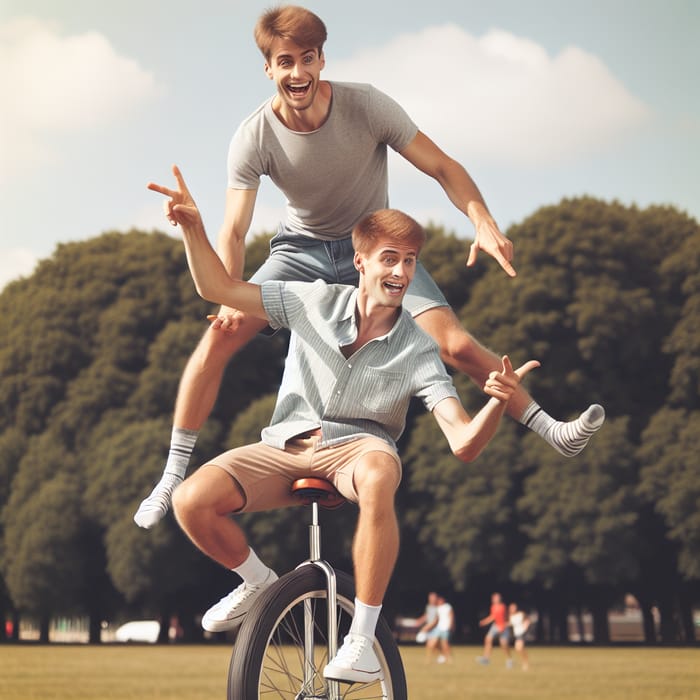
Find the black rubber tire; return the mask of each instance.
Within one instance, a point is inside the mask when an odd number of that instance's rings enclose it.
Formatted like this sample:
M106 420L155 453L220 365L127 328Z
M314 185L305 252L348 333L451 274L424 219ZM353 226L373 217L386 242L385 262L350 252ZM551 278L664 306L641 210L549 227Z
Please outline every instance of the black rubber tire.
M283 576L256 600L239 630L230 662L227 696L229 700L255 700L259 698L291 700L317 700L328 698L328 689L322 673L327 660L326 637L326 578L324 573L315 565L305 565ZM391 629L381 616L375 634L375 650L382 666L384 681L368 684L340 684L341 696L350 689L348 696L354 699L373 698L388 700L405 700L407 696L406 679L399 650ZM338 645L342 643L353 615L355 591L352 577L342 572L336 572L338 631ZM312 609L314 622L314 669L312 687L303 689L303 627L300 622L305 600Z

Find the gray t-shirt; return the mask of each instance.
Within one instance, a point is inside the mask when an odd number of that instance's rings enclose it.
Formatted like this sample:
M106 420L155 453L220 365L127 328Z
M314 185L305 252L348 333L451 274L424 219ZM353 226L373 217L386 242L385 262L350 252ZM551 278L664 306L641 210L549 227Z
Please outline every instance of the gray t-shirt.
M402 151L417 134L418 128L398 103L369 84L331 82L332 101L328 118L320 128L312 132L295 132L286 127L273 112L271 97L239 126L231 141L228 157L228 187L238 189L258 189L261 175L267 175L287 198L287 226L294 231L325 240L348 236L357 222L371 212L388 207L387 145L396 151Z
M271 325L292 329L290 347L271 425L262 431L262 441L283 450L287 440L302 432L322 427L322 446L342 443L362 435L371 435L384 440L394 447L405 426L406 415L412 396L419 397L429 412L445 397L459 398L451 378L447 373L435 341L418 327L407 311L403 311L388 334L370 341L346 359L340 349L358 338L355 317L357 287L342 285L329 285L319 280L313 283L268 281L261 286L262 300Z

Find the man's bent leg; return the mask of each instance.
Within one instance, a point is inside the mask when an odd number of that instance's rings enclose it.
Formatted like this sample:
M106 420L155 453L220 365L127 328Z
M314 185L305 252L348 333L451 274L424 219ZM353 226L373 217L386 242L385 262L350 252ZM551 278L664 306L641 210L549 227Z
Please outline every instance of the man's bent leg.
M229 331L207 329L187 364L181 379L175 406L174 421L169 453L162 477L151 493L140 505L133 519L140 527L149 528L158 523L168 511L173 490L181 483L184 478L199 430L214 406L225 368L233 355L250 341L266 325L263 320L241 314L237 318L236 329Z
M443 361L468 375L481 389L492 370L500 371L502 367L500 358L482 345L465 330L450 307L433 307L417 316L415 320L440 346ZM604 407L594 403L575 420L566 422L555 420L536 403L522 385L519 385L508 403L506 410L509 415L538 434L564 456L572 457L581 452L587 444L590 438L603 424L605 417Z
M173 501L174 511L179 524L195 545L212 559L241 576L244 582L209 609L202 618L202 626L208 631L219 632L237 628L257 596L277 579L277 575L260 561L254 551L249 547L243 531L229 516L245 506L245 497L239 486L230 474L216 466L204 465L174 491Z
M220 468L212 465L204 465L196 471L175 490L173 497L173 509L178 523L190 540L205 554L226 568L232 569L241 564L246 558L249 550L246 538L240 527L229 517L231 513L239 511L245 505L245 497L235 480L226 472Z

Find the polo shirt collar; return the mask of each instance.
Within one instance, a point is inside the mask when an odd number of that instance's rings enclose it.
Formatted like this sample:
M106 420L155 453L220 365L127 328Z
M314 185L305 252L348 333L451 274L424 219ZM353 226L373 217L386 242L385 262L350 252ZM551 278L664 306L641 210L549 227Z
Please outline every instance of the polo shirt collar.
M356 322L356 314L358 290L354 289L348 296L345 302L345 306L338 316L338 320L336 324L336 335L339 346L349 345L356 340L358 332ZM388 342L389 339L397 333L399 328L405 321L405 310L402 306L402 312L388 333L373 340Z

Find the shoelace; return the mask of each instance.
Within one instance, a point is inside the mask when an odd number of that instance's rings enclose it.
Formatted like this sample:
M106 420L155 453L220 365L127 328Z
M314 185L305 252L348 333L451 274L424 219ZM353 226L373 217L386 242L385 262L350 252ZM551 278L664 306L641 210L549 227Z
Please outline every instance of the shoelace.
M226 603L232 606L237 605L243 601L258 590L259 586L254 586L243 583L226 596L221 599L220 603Z
M339 661L346 661L353 663L359 659L365 647L365 639L359 636L351 637L349 643L346 641L338 652L337 659Z

